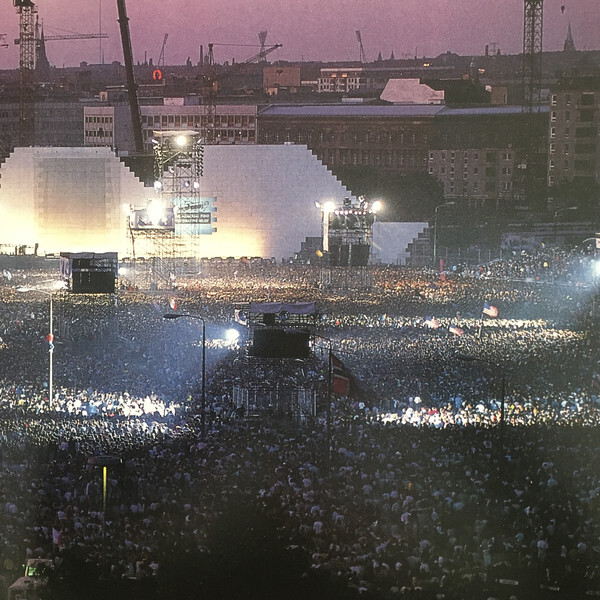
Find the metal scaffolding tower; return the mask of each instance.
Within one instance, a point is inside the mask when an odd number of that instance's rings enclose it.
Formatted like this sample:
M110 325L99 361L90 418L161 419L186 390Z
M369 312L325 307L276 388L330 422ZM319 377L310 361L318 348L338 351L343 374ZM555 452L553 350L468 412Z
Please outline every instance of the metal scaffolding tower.
M523 79L524 107L529 112L533 112L535 108L539 107L541 90L542 66L543 9L543 0L524 0L524 21L523 44Z
M193 130L185 131L169 131L155 132L154 142L155 170L156 185L164 206L173 209L173 218L174 246L172 255L182 257L198 257L201 250L200 241L202 234L212 233L214 199L201 196L199 181L203 174L203 158L204 152L203 141L199 132Z
M34 77L36 50L35 25L35 15L38 9L31 0L13 0L19 16L19 38L14 41L19 47L19 142L21 146L33 146L35 127L35 82Z

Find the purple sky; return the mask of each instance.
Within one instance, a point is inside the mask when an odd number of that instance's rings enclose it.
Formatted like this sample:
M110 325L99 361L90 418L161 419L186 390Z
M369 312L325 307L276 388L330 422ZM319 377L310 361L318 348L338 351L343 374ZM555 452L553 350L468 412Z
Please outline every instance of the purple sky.
M243 60L259 52L258 31L267 31L267 45L281 43L284 47L270 54L269 60L359 60L359 48L355 32L360 29L367 60L375 60L379 52L387 59L393 51L396 58L419 56L435 56L448 50L464 55L482 55L486 44L497 46L505 54L519 53L522 48L523 24L523 0L206 0L127 0L127 6L135 63L148 58L157 62L165 33L169 34L165 54L166 64L183 64L189 56L193 63L198 62L200 45L214 44L215 61ZM117 18L116 0L37 0L39 19L43 20L46 35L99 32L101 16L102 30L110 36L107 40L65 41L48 41L47 52L51 64L58 66L74 66L83 61L99 63L102 49L105 64L116 60L123 62ZM544 51L561 50L570 21L577 49L600 49L600 0L544 0ZM0 69L16 68L18 64L18 47L13 45L14 38L18 37L18 16L8 0L4 0L1 33L6 33L9 49L0 48ZM241 46L221 46L216 44L237 44Z

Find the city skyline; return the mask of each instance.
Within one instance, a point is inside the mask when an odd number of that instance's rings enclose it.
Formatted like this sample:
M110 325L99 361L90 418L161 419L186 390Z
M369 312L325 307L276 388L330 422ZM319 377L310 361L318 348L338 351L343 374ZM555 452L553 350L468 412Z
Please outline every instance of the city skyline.
M282 0L276 5L270 0L232 0L224 5L213 0L206 5L188 0L176 0L166 3L155 0L147 0L142 4L129 1L127 8L135 63L158 60L165 35L169 35L164 51L165 64L184 64L188 58L194 65L199 60L201 44L206 54L209 43L213 43L215 62L247 59L260 51L258 31L267 31L266 45L283 44L281 48L270 54L269 61L359 61L361 54L356 31L360 31L365 56L368 62L374 61L380 53L383 58L433 57L448 51L463 55L483 55L486 47L507 54L519 54L522 49L523 23L523 0L507 0L497 3L468 0L406 0L402 3L379 0L331 0L327 3L305 0L299 12L297 2ZM84 12L74 10L79 5L72 0L47 0L37 3L38 15L46 35L105 32L109 38L72 41L47 41L47 53L52 66L76 66L83 62L93 63L123 61L115 0L91 0ZM600 8L596 0L545 0L543 51L561 51L570 23L577 50L591 50L600 48L597 32L600 21ZM19 34L19 19L15 8L6 4L2 32L7 36L8 48L0 48L0 69L18 68L18 47L13 43Z

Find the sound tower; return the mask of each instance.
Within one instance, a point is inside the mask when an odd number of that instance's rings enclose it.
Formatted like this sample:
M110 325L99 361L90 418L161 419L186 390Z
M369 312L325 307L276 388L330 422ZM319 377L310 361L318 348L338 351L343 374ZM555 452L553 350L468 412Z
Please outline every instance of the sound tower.
M104 255L76 256L72 256L72 293L88 293L92 294L115 293L115 286L117 262L116 256L105 257Z
M351 266L367 266L368 262L370 246L367 244L353 244L351 248L350 263Z

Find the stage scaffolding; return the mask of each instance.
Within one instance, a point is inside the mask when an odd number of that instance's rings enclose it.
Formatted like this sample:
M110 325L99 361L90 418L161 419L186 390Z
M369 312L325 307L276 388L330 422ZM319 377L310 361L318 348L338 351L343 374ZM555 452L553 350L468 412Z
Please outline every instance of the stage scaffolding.
M154 189L146 207L141 208L131 207L129 216L128 231L131 242L131 257L138 285L145 287L165 288L171 285L174 274L174 266L181 261L196 261L203 255L202 244L203 235L212 233L216 198L202 196L199 181L203 174L203 141L196 130L156 131L152 140L154 151Z

